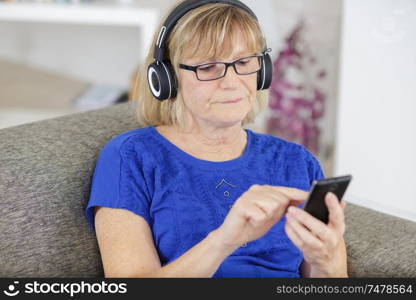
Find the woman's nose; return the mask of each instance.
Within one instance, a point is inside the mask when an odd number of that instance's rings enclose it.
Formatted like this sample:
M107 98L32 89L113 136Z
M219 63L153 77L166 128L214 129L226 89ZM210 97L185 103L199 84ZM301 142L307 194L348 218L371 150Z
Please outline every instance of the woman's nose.
M221 84L220 84L222 88L233 88L237 87L240 75L238 75L233 67L234 66L229 66L224 77L219 80L221 80Z

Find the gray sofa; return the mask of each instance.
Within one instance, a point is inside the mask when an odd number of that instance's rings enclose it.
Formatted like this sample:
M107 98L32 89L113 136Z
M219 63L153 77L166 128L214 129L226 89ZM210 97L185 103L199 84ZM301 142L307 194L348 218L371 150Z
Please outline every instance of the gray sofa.
M94 234L87 225L84 214L84 209L88 200L91 177L97 156L101 148L112 136L137 127L132 103L123 103L104 109L86 112L0 130L0 277L104 277L98 245ZM416 277L416 223L379 213L350 203L346 210L347 231L345 236L347 247L349 276L354 277Z

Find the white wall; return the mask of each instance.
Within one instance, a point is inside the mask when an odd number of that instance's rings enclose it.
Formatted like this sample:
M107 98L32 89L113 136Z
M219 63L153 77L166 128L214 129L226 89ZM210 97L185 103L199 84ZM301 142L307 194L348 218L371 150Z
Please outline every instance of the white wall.
M416 221L416 70L416 0L346 0L344 4L340 93L338 120L336 160L336 174L352 173L354 179L347 196L349 201L381 211Z
M31 23L9 22L0 22L0 34L2 41L0 47L0 57L38 67L55 72L61 73L90 82L104 84L127 86L128 81L136 66L142 50L138 42L141 33L138 28L85 25L78 25Z
M0 58L3 58L71 76L93 83L128 87L132 75L145 51L140 43L142 35L141 29L137 27L93 25L87 24L80 25L76 24L61 24L37 22L13 22L0 20ZM137 3L140 7L153 8L161 11L172 4L175 0L135 0L133 4ZM94 3L101 4L112 1L102 1L98 0Z

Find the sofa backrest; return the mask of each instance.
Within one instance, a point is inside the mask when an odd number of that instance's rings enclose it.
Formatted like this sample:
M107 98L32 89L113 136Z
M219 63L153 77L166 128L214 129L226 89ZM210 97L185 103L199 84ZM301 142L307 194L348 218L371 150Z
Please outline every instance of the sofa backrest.
M99 250L95 235L87 225L84 212L89 196L90 181L98 154L103 145L115 135L128 130L140 127L136 121L134 103L128 102L103 109L85 112L4 129L0 130L0 277L104 277Z

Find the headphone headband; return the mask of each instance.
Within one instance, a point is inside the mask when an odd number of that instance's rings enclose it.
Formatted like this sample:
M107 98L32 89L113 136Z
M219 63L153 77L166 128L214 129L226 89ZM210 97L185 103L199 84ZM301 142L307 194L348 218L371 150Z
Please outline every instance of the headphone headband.
M154 57L155 61L162 62L165 58L165 42L169 34L178 21L180 19L188 12L196 8L207 4L214 3L220 3L233 5L245 10L257 20L258 20L256 16L252 10L246 5L240 1L236 0L187 0L182 3L177 7L174 10L169 16L162 27L159 33L155 48Z

